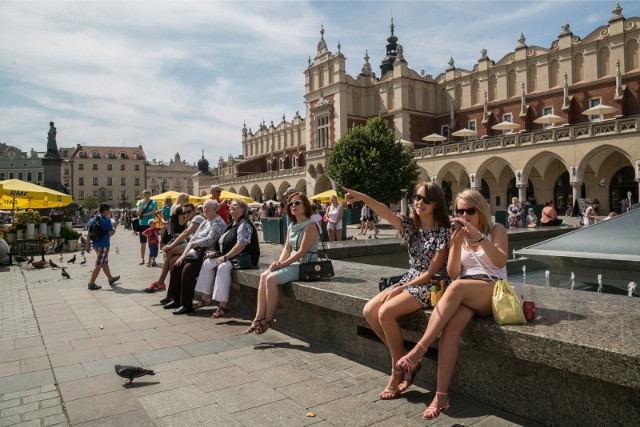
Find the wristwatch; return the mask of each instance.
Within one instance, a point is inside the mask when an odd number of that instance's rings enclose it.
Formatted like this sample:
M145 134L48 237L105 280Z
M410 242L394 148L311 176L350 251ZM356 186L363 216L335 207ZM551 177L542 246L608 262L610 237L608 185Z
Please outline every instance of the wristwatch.
M484 233L481 233L481 237L475 242L480 243L485 240L486 236Z

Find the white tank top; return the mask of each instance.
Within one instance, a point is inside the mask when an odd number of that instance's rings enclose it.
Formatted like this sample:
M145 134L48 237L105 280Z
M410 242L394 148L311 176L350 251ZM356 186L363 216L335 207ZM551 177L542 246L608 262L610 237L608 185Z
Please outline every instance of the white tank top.
M465 250L463 246L461 253L461 271L460 276L480 275L484 275L488 274L493 277L497 277L500 279L507 279L507 272L506 265L502 268L495 267L483 249L478 245L475 250L475 253L485 267L483 268L470 251ZM495 224L493 224L490 229L486 239L491 242L491 230Z

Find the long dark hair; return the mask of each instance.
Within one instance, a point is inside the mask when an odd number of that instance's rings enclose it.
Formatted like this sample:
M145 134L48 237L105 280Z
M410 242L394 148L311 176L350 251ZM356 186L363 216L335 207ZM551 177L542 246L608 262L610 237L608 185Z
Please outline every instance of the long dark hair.
M434 213L435 225L438 227L449 227L450 219L443 191L441 187L436 182L421 182L416 185L413 194L414 195L422 188L424 188L426 195L434 205ZM419 216L415 214L408 218L413 222L414 230L410 238L409 244L421 229L421 221Z

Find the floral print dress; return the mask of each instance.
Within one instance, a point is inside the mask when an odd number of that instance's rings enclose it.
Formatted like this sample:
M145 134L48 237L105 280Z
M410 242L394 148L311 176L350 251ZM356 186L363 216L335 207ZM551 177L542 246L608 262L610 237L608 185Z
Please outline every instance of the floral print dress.
M412 220L402 215L401 220L400 237L408 244L409 262L410 267L399 282L388 289L393 289L403 285L415 279L427 271L430 264L437 252L450 246L450 229L442 226L434 228L430 230L415 230ZM430 299L430 283L408 287L402 291L407 292L419 301L423 309L431 308ZM449 283L450 279L446 270L446 259L439 273L445 281L445 283ZM414 233L417 234L411 239Z

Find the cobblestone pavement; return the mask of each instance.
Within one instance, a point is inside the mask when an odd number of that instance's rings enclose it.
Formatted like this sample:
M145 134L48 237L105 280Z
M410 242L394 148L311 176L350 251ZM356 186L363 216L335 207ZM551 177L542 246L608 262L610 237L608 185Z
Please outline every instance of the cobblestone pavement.
M212 306L201 310L190 316L175 316L158 304L161 295L146 294L140 291L159 276L160 268L139 266L139 245L130 232L119 229L113 238L110 265L114 275L122 275L118 286L109 287L103 275L97 278L102 290L89 292L86 287L95 254L88 255L86 266L63 263L72 279L64 279L58 269L35 270L25 265L0 266L0 426L87 426L92 425L170 426L223 424L230 426L325 426L426 425L505 426L534 424L455 394L451 396L452 408L432 422L421 421L420 415L433 395L433 389L414 386L398 400L382 401L377 396L386 384L387 373L354 360L336 350L273 330L261 336L242 334L250 322L242 316L211 320ZM139 378L128 388L114 372L114 364L130 364L155 369L156 375ZM264 244L263 253L274 255L281 247ZM380 235L392 239L395 233L390 230ZM57 255L47 257L59 263Z

